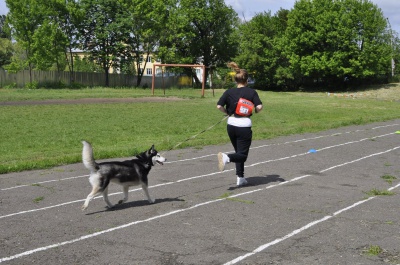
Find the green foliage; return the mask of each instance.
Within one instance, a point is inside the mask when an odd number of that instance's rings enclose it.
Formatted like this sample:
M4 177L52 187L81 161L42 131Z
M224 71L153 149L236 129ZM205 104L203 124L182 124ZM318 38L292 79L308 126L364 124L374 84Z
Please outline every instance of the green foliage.
M11 71L41 69L70 70L104 71L107 86L110 69L130 74L139 73L136 86L140 86L145 69L140 69L141 61L161 59L163 63L202 64L208 66L205 72L225 66L226 62L234 60L253 75L256 81L255 87L262 90L317 89L346 88L365 83L383 82L398 80L400 67L396 68L392 77L391 60L400 66L400 41L398 35L391 30L381 10L369 0L298 0L291 11L282 9L273 15L269 12L258 13L249 21L240 21L235 11L222 0L47 0L7 0L9 15L0 17L0 65ZM75 67L72 54L74 50L83 50L89 54L89 60L96 63L98 67L92 67L81 62ZM200 83L193 69L185 68L180 71L195 78L196 84ZM18 43L19 48L13 50L7 40L12 38ZM216 78L212 82L224 88L227 84L223 78L218 82Z
M379 246L375 245L371 245L370 247L369 245L369 248L365 250L365 253L371 256L376 256L382 253L383 251L383 249Z
M393 181L397 179L395 176L389 175L384 175L380 177L390 184L392 184Z
M7 89L13 89L17 88L17 84L15 82L10 84L5 86L4 88Z
M38 89L39 85L38 82L34 81L34 82L27 83L25 86L25 88L30 89Z
M32 46L33 48L33 60L35 65L35 69L42 70L47 70L51 69L53 65L56 65L56 70L60 71L65 68L66 64L64 53L67 41L65 35L60 31L59 26L46 19L35 32L32 38L34 42Z
M11 40L10 40L6 38L0 38L0 68L11 63L11 58L13 54L13 46Z
M13 49L14 53L12 57L11 56L11 60L10 64L4 66L4 69L8 70L9 72L14 73L19 71L28 69L28 62L26 52L26 51L18 42L13 44Z
M94 61L88 58L90 57L84 57L82 58L78 56L75 56L74 60L74 67L76 72L102 72L102 71L101 67L93 62Z
M44 200L44 197L42 196L38 196L40 197L37 197L34 199L33 200L34 203L38 203L43 200Z
M4 15L0 15L0 69L7 65L11 63L11 58L13 54L13 46L11 41L10 32L10 28L9 28L7 23L6 22L6 16Z
M7 39L11 39L10 34L10 29L7 23L6 22L6 15L0 15L0 39L2 38Z
M109 86L109 71L111 67L119 69L120 59L125 56L125 42L127 38L128 32L123 31L124 27L122 18L129 16L125 7L121 1L97 0L82 0L80 8L85 15L81 23L80 32L80 39L84 50L90 53L90 59L94 61L102 68L105 75L105 86Z
M230 76L231 69L229 69L225 67L220 67L222 68L217 68L213 71L212 84L213 88L221 88L228 89L236 87L236 84L232 78L231 74Z
M327 85L341 83L345 80L367 80L388 74L388 68L390 60L390 48L386 29L387 23L380 9L369 1L351 0L338 1L326 0L301 0L296 2L288 17L288 26L285 36L284 43L286 48L285 52L288 57L293 74L299 81L303 79L303 85L310 85L319 83Z
M258 13L251 21L243 23L240 27L240 53L235 59L241 67L248 69L253 75L256 81L255 87L262 90L273 89L280 81L289 78L290 74L284 72L287 68L288 62L284 57L281 39L287 27L287 18L289 11L281 9L273 17L270 12Z
M226 6L223 0L181 0L178 5L170 10L170 19L167 26L170 33L163 41L162 46L164 47L162 55L162 59L168 63L173 63L196 64L202 63L207 66L222 66L236 54L237 48L237 40L234 36L238 21L237 13L230 7ZM188 69L187 74L196 78L191 69ZM206 70L206 79L208 76L209 67ZM198 79L195 83L199 83Z
M143 76L145 73L147 61L151 61L154 62L158 58L157 50L160 45L161 38L167 33L165 28L168 20L168 15L169 1L157 0L130 0L125 2L124 3L124 8L128 13L121 17L121 24L124 26L127 33L125 42L126 46L125 56L122 60L120 70L125 73L137 73L137 81L136 86L139 87ZM141 67L141 62L145 63L142 69Z
M15 64L12 68L16 69L15 65L20 67L26 65L28 66L29 70L32 70L34 61L33 59L34 49L34 34L38 28L43 22L45 10L41 4L43 2L39 0L8 0L7 5L9 9L9 12L6 19L11 28L12 37L16 40L21 47L25 50L26 62ZM32 77L30 74L30 82L33 82ZM17 60L11 60L15 62L20 59L19 57Z
M394 192L385 190L379 190L374 188L374 189L369 190L371 191L363 192L370 196L391 196L395 194Z

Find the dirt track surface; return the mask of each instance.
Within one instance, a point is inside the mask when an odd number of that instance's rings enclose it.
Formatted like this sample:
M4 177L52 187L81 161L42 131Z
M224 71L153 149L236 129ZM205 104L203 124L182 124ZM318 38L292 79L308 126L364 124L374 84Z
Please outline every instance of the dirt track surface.
M79 210L90 189L86 170L81 163L50 169L0 175L0 229L0 263L7 264L279 264L288 265L301 264L314 265L329 264L374 265L400 264L400 133L400 119L361 126L353 126L311 134L297 135L253 142L245 172L250 185L237 189L234 165L228 164L224 172L217 172L217 151L231 152L231 145L207 146L202 149L173 150L165 154L169 163L154 167L150 173L150 192L156 200L155 204L149 204L139 187L131 188L128 202L110 210L106 209L103 199L99 197L90 203L86 212ZM110 200L115 203L123 197L119 186L110 184ZM374 189L378 191L391 191L392 195L370 197L365 193ZM378 256L365 253L373 247L378 247L383 250ZM385 181L382 176L396 177L391 181Z
M180 100L184 100L184 99L173 97L143 97L141 98L93 98L71 99L62 99L64 100L56 99L44 100L10 101L0 102L0 106L3 105L10 105L8 106L17 105L37 105L60 104L88 104L111 103L119 103L152 102L173 101Z

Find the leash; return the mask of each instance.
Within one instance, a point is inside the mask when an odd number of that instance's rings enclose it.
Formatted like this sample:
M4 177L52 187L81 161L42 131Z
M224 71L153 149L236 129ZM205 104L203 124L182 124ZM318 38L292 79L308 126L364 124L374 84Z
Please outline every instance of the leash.
M199 135L211 129L216 126L229 117L229 115L225 115L222 119L213 125L207 128L193 136L190 137L171 148L162 153L163 154L172 150L176 148L182 144L197 137Z

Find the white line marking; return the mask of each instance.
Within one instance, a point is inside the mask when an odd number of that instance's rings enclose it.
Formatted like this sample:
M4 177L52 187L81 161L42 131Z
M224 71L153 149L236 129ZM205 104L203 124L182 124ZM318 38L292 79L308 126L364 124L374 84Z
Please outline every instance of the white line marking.
M264 145L249 148L252 149L256 149L273 146L283 145L300 142L335 136L352 133L365 131L369 129L361 129L363 130L347 131L349 132L339 133L334 133L334 134L318 136L309 138L305 138L292 141L287 141L287 142ZM36 184L40 184L52 182L68 180L86 177L90 176L88 175L82 175L84 176L79 176L61 179L51 180L33 183L31 184L27 184L15 186L7 188L0 189L0 191L4 191L18 188L31 186ZM212 156L216 156L218 154L207 154L209 155L205 155L192 158L173 161L167 161L163 163L165 164L183 162L204 158ZM396 126L400 125L400 124L388 124L390 125L378 126L370 129L373 129L371 130L389 127Z
M0 263L12 260L33 254L39 252L70 244L91 238L99 236L106 233L125 228L138 224L158 219L164 217L194 209L199 207L231 198L264 190L265 189L258 189L256 190L250 191L223 198L213 200L197 204L185 209L176 210L171 212L141 220L136 221L91 234L79 237L79 238L50 245L23 252L12 256L6 257L0 259ZM277 239L269 243L258 248L250 253L249 253L234 260L238 260L235 263L247 257L255 254L263 250L269 246L280 242L311 227L336 215L342 212L343 210L334 213L333 215L327 216L319 220L310 223L302 228L298 229L287 235L279 239ZM397 147L381 152L369 155L340 165L342 166L375 156L393 151L400 148L398 145ZM349 207L344 209L348 210L375 197L370 197L369 199L358 202ZM295 181L293 180L280 183L272 186L278 186L289 183ZM300 177L296 178L296 180L302 179L312 175L305 175ZM338 168L336 167L331 167L330 169ZM266 187L265 190L270 188L272 187ZM225 263L228 264L235 264L233 263ZM400 184L396 186L397 188ZM241 258L240 260L237 259Z
M89 175L83 175L81 176L69 177L67 178L51 180L39 182L37 182L30 184L20 185L7 188L0 189L0 191L4 191L14 189L23 187L32 186L39 184L47 183L52 182L62 181L74 179L86 177L89 177Z
M340 144L330 146L315 150L318 152L329 149L339 147L346 145L363 142L364 141L391 135L396 134L394 133L388 133L390 134L386 134L372 137L368 138L364 138L356 141L352 141ZM289 158L293 158L310 154L307 152L305 153L303 153L286 157L281 158L273 160L274 161L284 160ZM251 167L266 163L270 162L271 160L267 161L264 161L256 163L246 166L244 167Z
M225 265L231 265L241 261L248 257L263 251L269 247L279 243L317 224L327 220L357 206L373 199L378 196L374 196L368 198L364 200L359 201L347 207L333 213L332 215L326 216L321 219L312 222L284 236L261 246L252 251L244 255L238 257L224 264ZM333 169L337 167L347 165L347 164L359 161L363 159L377 155L379 155L379 153L362 158L354 160L350 162L346 163L320 171L320 173ZM400 187L400 183L395 186L388 189L388 191L391 191L399 187ZM399 147L392 149L393 151ZM380 153L386 153L385 151Z
M379 126L372 128L372 130L377 129L389 127L396 126L400 125L398 124L392 124L388 125Z
M70 204L84 201L86 199L80 199L82 200L77 200L56 205L40 208L35 208L37 209L23 211L0 216L0 219L17 215L41 211ZM214 172L207 174L195 176L175 181L176 182L171 182L149 186L149 188L153 188L182 182L214 175L226 173L234 170L235 169L230 169L222 172ZM280 158L263 161L255 163L245 166L245 168L257 166L263 164L279 161L285 160L302 156L310 154L308 152L306 153L302 153L289 156ZM357 141L353 141L322 148L317 150L319 152L323 150L327 150L336 147L338 147L350 144L358 143L363 141L395 134L393 133L386 134L377 136L369 138L364 138ZM108 195L111 196L122 194L122 192L115 192ZM129 190L129 192L138 191L142 188L137 188L135 189ZM98 196L93 199L103 198L102 196ZM325 171L332 169L330 168Z
M395 186L388 189L388 191L391 191L397 188L398 187L400 187L400 183Z
M9 214L0 216L0 220L1 219L18 215L29 213L46 210L50 209L67 205L71 204L85 201L85 199L79 199L81 200L77 200L63 203L59 204L36 209L28 210L23 211ZM170 182L166 183L159 184L152 186L152 188L157 187L173 184L175 182ZM109 196L118 195L116 194L121 194L124 192L117 192L115 193L110 193ZM140 189L142 188L138 188L134 189L129 191L129 192L142 190ZM93 199L96 199L103 198L102 196L98 196Z
M295 230L288 234L280 238L274 240L266 244L260 246L251 252L245 254L225 263L224 265L230 265L235 264L253 255L263 251L269 247L275 245L300 233L322 222L326 221L339 214L343 212L351 209L359 205L369 201L375 198L376 198L376 196L374 197L370 197L364 200L355 203L330 215L324 217L318 220L311 222L308 224L300 228Z

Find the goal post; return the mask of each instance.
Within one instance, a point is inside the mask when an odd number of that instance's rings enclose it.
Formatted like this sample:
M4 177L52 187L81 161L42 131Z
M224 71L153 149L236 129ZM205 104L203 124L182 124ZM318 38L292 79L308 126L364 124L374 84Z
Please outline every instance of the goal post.
M199 65L181 64L153 64L152 75L152 95L154 95L155 77L155 71L156 67L161 67L165 66L172 67L183 67L198 68L202 68L202 97L204 97L205 85L206 67L205 65Z

